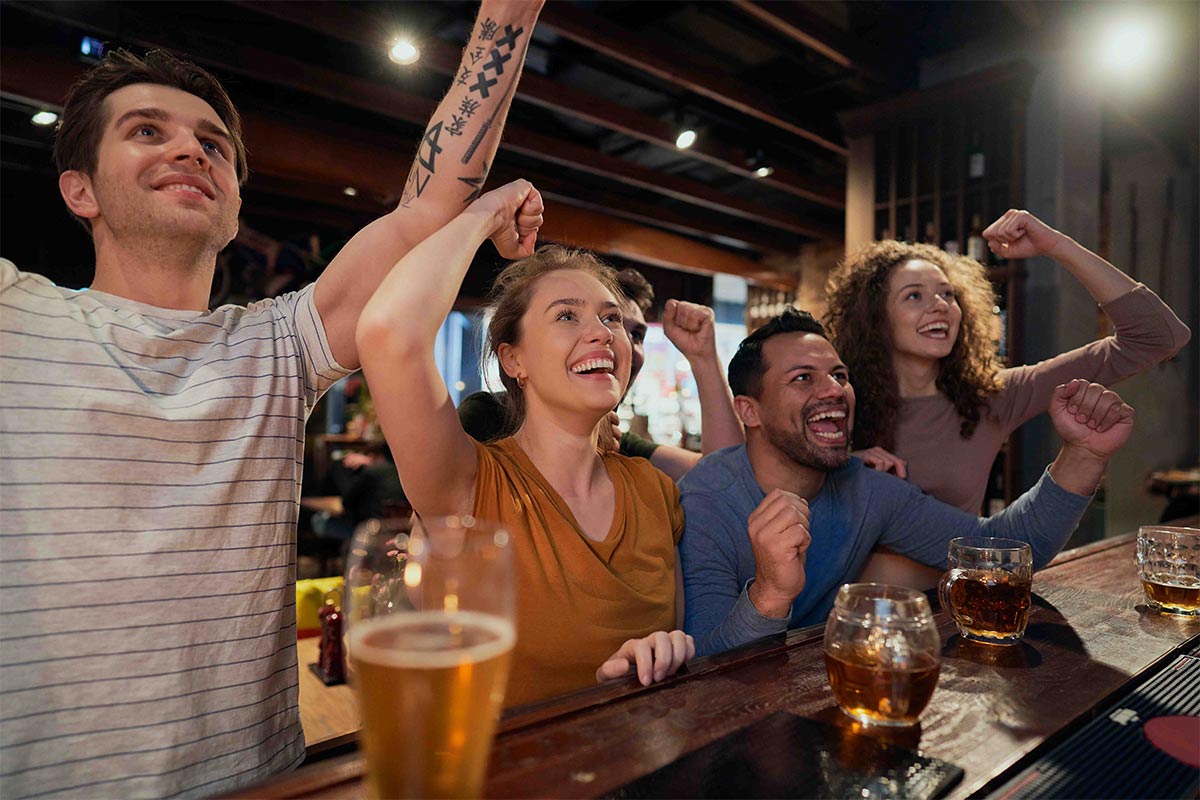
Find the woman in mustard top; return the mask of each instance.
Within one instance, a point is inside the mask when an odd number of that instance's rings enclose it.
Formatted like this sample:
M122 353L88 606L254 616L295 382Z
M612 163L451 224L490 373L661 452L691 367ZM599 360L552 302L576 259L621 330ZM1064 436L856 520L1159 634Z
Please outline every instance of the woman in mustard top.
M622 324L620 297L612 271L589 253L552 246L533 251L542 211L542 198L527 181L517 181L478 197L464 212L401 259L359 317L357 343L379 417L413 508L424 516L468 513L500 523L513 534L517 559L517 642L506 702L511 705L538 700L635 671L643 685L673 674L694 652L694 643L680 630L684 604L675 549L684 524L675 484L643 459L602 452L597 446L598 423L617 405L629 380L632 346ZM490 237L505 258L519 258L496 277L488 346L499 363L517 433L496 443L478 444L464 432L434 360L434 340L478 247Z

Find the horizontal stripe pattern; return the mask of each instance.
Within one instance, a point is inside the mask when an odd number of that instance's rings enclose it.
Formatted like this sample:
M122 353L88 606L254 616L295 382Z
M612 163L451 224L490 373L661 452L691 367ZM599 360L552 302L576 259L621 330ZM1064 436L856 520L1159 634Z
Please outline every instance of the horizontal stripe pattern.
M321 393L346 373L333 359L313 302L313 288L243 307L226 306L203 314L155 308L97 292L65 290L0 258L0 783L5 797L142 797L203 796L235 788L294 765L303 757L295 644L295 535L303 458L304 422Z

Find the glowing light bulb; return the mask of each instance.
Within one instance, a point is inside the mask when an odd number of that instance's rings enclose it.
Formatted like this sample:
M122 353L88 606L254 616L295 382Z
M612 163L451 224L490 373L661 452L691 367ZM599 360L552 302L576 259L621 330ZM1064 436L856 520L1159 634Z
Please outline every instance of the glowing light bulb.
M31 121L35 124L41 126L48 126L53 124L58 120L58 116L56 113L49 111L40 111L32 115Z
M695 142L697 138L697 134L694 130L688 129L679 133L674 145L679 149L686 149L692 146Z
M394 62L401 65L409 65L414 63L419 59L420 55L419 49L408 39L402 38L396 41L389 52L389 58Z

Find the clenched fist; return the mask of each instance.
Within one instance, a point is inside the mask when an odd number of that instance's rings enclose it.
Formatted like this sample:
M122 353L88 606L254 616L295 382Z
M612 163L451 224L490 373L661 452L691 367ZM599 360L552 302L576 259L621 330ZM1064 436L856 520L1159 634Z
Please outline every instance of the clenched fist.
M778 618L788 616L793 599L804 589L806 553L811 541L809 530L810 509L806 500L793 493L774 488L748 518L748 532L756 561L756 577L749 591L750 600L762 616Z

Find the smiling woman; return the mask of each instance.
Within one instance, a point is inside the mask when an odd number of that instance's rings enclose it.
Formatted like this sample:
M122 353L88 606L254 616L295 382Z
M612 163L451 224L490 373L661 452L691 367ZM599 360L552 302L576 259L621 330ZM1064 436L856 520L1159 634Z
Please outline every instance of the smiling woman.
M501 524L513 537L517 559L518 634L507 704L529 702L635 672L644 685L672 674L695 652L693 642L680 630L682 599L675 548L684 526L678 491L672 481L646 461L598 451L597 426L618 403L629 381L633 347L624 329L614 272L591 254L552 246L532 252L542 213L542 199L527 181L518 181L477 198L462 214L401 259L366 307L358 325L357 344L381 422L412 506L423 517L464 513ZM476 443L463 431L433 358L438 323L448 314L474 252L489 237L505 257L521 257L497 276L488 348L500 364L514 436L485 444Z
M1191 333L1153 292L1029 213L1010 209L982 233L993 252L1009 260L1048 255L1082 283L1115 325L1116 334L1034 365L1005 369L998 360L992 330L994 295L984 267L974 260L929 245L887 241L874 242L850 257L830 282L827 322L835 345L849 366L860 406L853 444L867 465L899 474L938 499L973 513L980 512L990 468L1009 433L1048 409L1055 386L1077 378L1112 385L1174 355L1187 341Z

